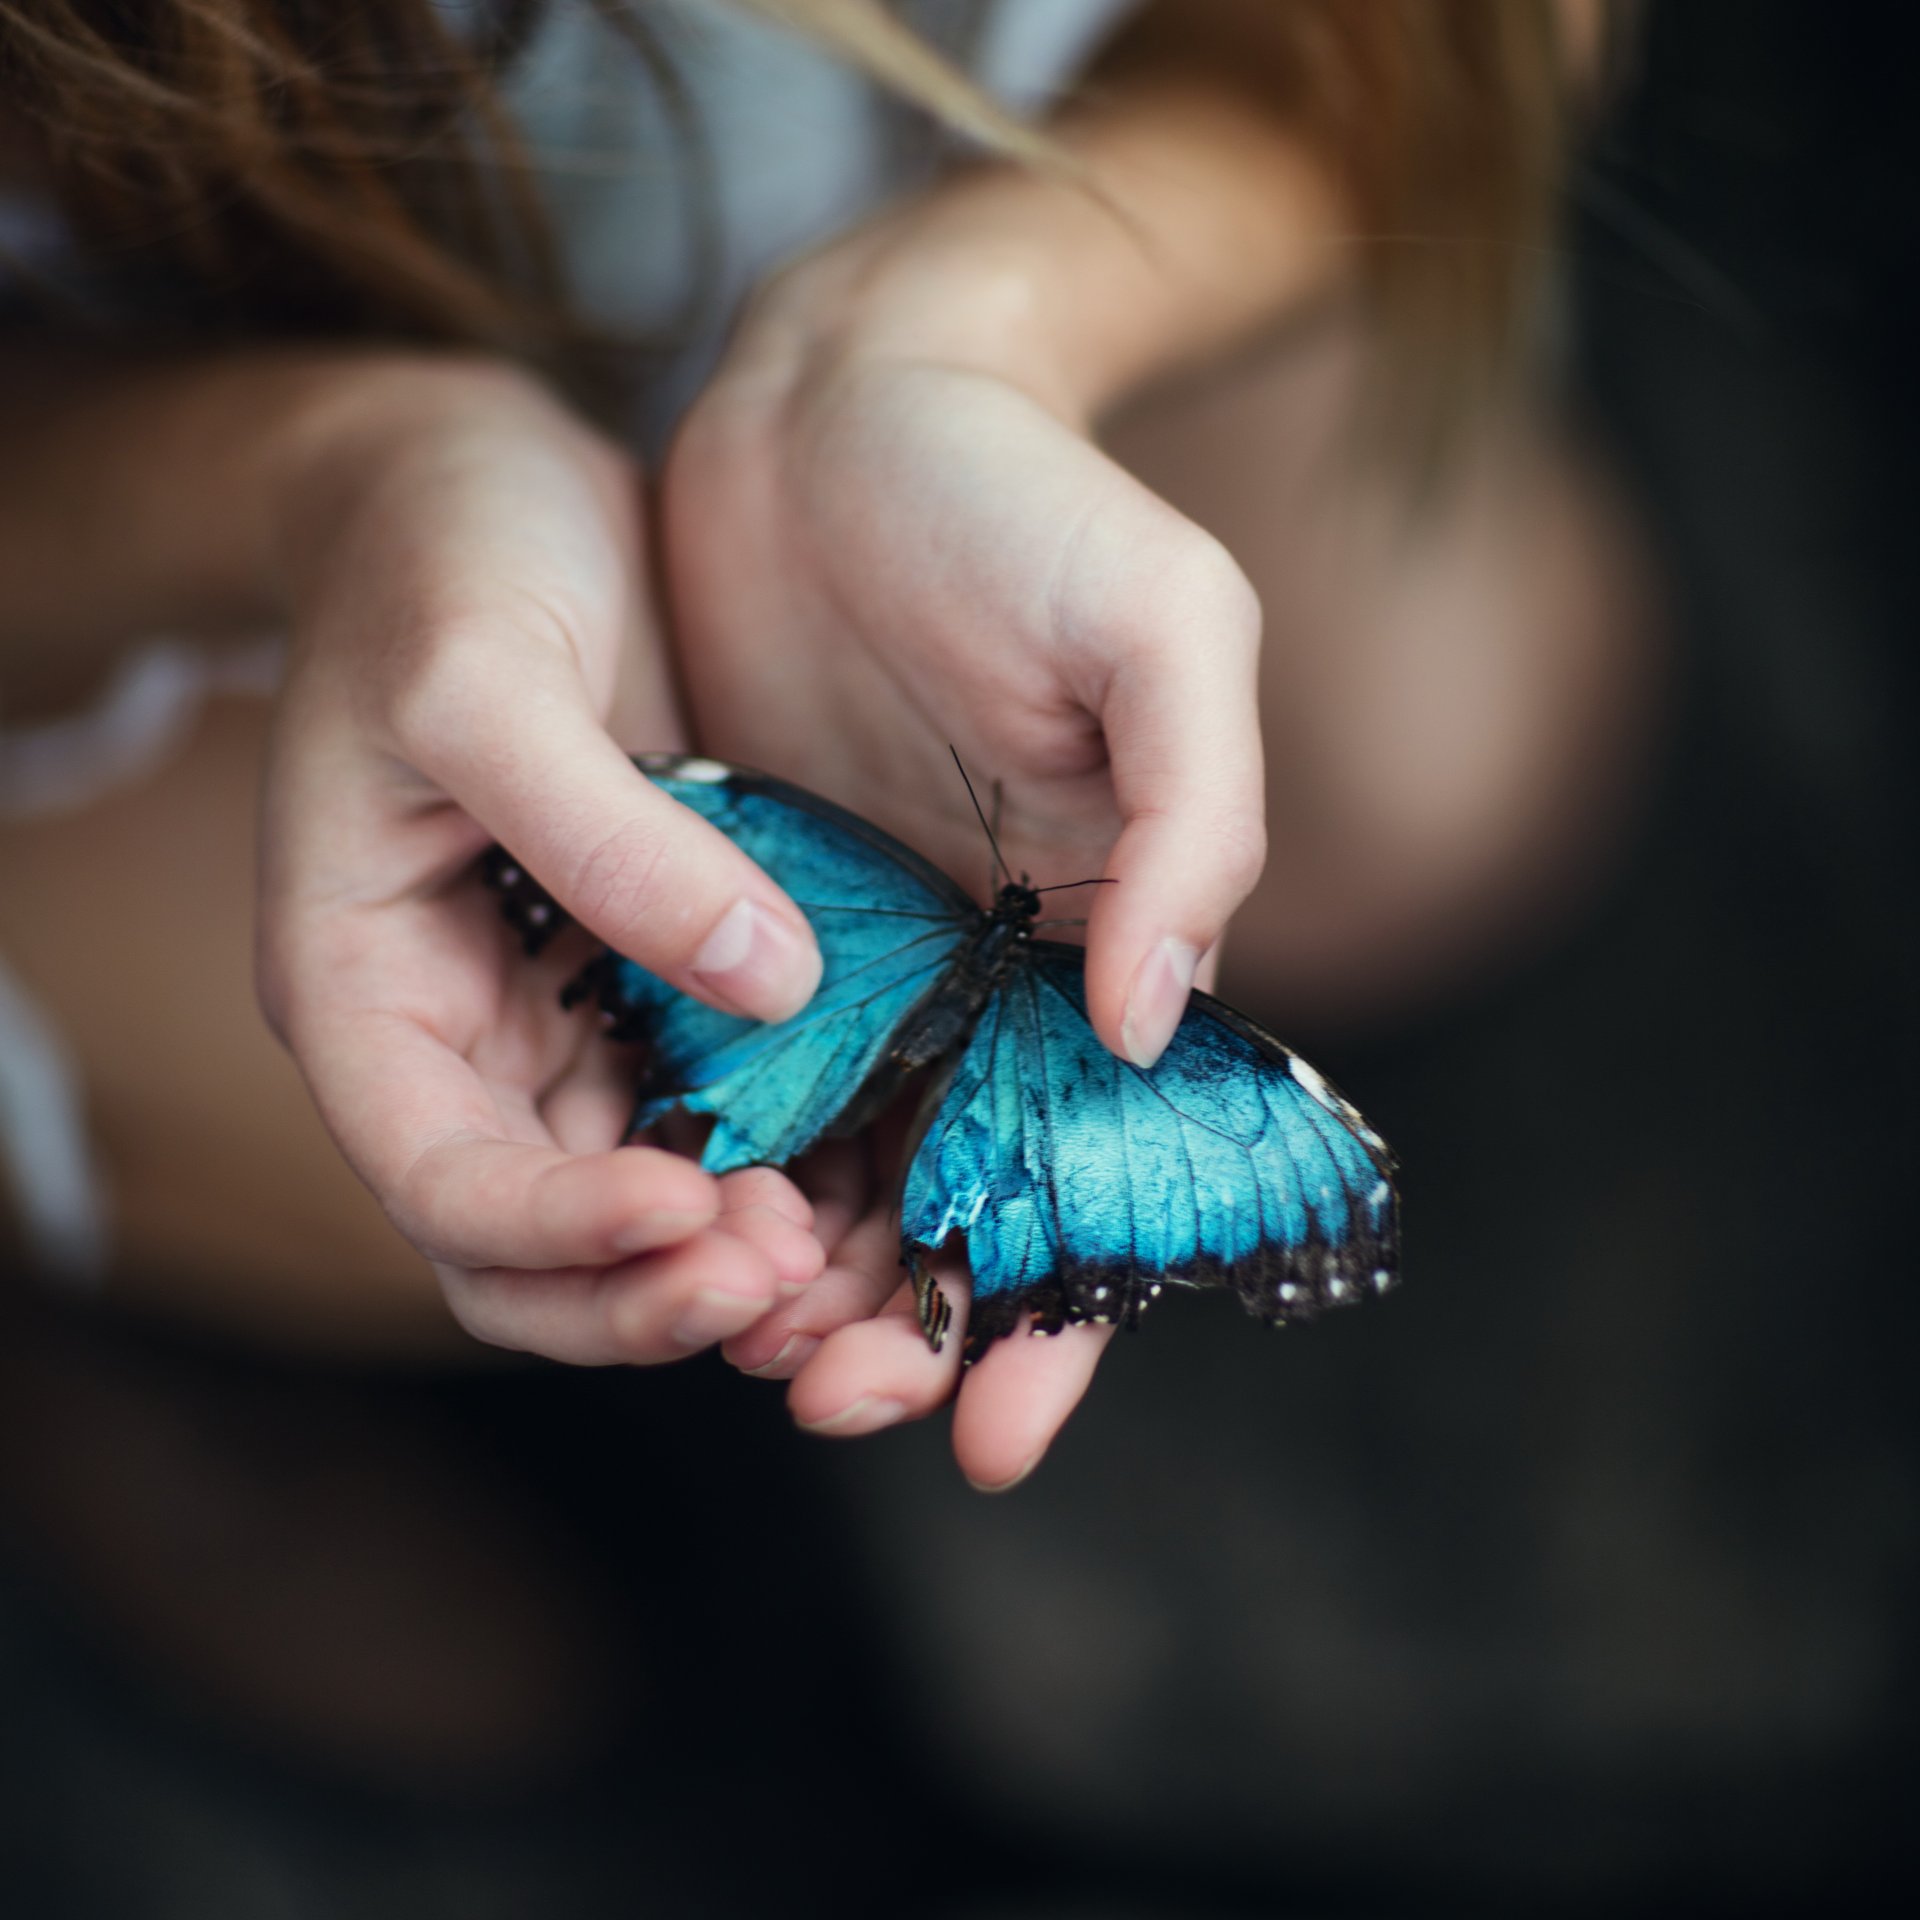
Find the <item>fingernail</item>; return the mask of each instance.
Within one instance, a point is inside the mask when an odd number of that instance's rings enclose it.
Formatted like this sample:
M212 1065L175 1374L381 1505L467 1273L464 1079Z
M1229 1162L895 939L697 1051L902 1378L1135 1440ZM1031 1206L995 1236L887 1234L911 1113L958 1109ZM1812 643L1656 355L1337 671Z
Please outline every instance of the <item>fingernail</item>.
M723 1230L733 1232L757 1247L775 1266L777 1292L781 1298L793 1298L808 1288L824 1266L824 1254L810 1232L768 1206L758 1204L731 1209L724 1218ZM761 1215L759 1232L751 1234L740 1231L749 1216Z
M798 1370L799 1366L820 1343L817 1339L798 1333L789 1336L775 1355L758 1367L741 1369L746 1376L756 1378L786 1378Z
M1122 1022L1122 1044L1127 1057L1139 1068L1150 1069L1165 1051L1183 1014L1199 959L1196 948L1171 936L1163 940L1138 966Z
M899 1420L906 1411L904 1403L896 1399L871 1396L862 1396L838 1413L818 1421L797 1423L805 1432L842 1437L855 1437L877 1431Z
M735 1294L715 1288L700 1288L673 1328L671 1338L676 1345L689 1351L707 1347L744 1330L767 1311L770 1302L763 1297Z
M801 1337L797 1334L791 1334L770 1359L755 1367L739 1369L747 1377L766 1377L785 1362Z
M821 974L819 956L791 925L754 901L743 897L735 902L712 929L693 959L690 970L703 986L753 1017L774 1022L794 1015L811 996Z
M967 1476L968 1484L982 1494L997 1494L1006 1492L1022 1483L1036 1469L1041 1456L1037 1455L1030 1459L1010 1478L997 1483L986 1483Z

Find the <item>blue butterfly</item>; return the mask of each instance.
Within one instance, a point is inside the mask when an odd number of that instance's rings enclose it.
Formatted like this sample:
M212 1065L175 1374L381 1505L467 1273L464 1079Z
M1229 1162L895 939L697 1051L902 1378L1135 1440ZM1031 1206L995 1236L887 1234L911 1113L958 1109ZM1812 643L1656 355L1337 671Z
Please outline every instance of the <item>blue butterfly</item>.
M822 1139L853 1134L878 1117L917 1074L928 1078L900 1206L902 1250L929 1343L942 1348L952 1313L926 1258L958 1233L973 1274L964 1358L970 1362L1029 1315L1036 1333L1085 1320L1134 1327L1166 1286L1226 1288L1268 1324L1302 1319L1386 1290L1396 1280L1398 1207L1386 1144L1310 1065L1239 1012L1197 992L1161 1061L1146 1072L1106 1051L1087 1018L1081 949L1034 937L1039 892L1010 878L984 911L930 863L861 818L780 780L707 759L646 754L636 764L665 791L725 832L795 900L813 925L825 966L816 997L791 1020L767 1025L706 1007L609 949L568 990L568 1004L596 997L614 1038L644 1047L634 1132L680 1110L713 1118L701 1164L717 1174L756 1164L788 1165ZM494 850L488 871L532 951L561 923L560 911L504 850Z

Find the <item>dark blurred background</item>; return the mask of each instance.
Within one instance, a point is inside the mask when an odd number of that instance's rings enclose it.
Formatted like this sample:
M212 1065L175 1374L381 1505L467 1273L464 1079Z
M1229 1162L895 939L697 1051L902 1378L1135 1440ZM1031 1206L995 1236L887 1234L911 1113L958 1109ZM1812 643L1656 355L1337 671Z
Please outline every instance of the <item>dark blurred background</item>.
M299 1368L6 1295L0 1402L0 1903L9 1914L173 1917L908 1913L967 1916L1854 1910L1914 1894L1915 1705L1914 805L1916 121L1902 10L1693 0L1650 8L1631 86L1585 166L1572 230L1579 398L1656 554L1680 686L1651 796L1612 887L1557 944L1412 1027L1313 1047L1402 1153L1409 1284L1382 1309L1267 1341L1224 1302L1192 1303L1117 1350L1041 1474L1011 1498L982 1500L953 1474L939 1424L841 1448L793 1434L775 1395L710 1363L637 1376L528 1369L466 1379ZM63 1504L46 1437L111 1453L126 1500L111 1550ZM212 1455L245 1464L216 1509L182 1492ZM395 1578L447 1530L432 1579Z

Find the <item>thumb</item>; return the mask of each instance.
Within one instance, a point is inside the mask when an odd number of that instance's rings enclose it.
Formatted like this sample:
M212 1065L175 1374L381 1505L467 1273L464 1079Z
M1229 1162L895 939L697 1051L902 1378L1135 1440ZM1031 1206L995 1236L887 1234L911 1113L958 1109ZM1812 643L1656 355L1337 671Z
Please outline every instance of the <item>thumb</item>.
M411 762L514 854L569 914L611 947L682 990L718 1008L769 1021L788 1018L809 1001L820 979L821 960L810 925L792 901L720 831L643 776L605 730L571 661L523 646L514 648L509 677L494 683L514 686L512 701L450 702L443 710L409 711L401 743Z

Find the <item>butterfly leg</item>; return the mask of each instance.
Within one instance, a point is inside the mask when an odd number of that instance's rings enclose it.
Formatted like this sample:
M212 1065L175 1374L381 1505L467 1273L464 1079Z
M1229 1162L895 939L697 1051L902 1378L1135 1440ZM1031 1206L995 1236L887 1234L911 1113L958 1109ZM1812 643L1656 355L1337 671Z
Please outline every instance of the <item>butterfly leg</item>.
M649 1038L650 1026L645 1006L636 1007L621 990L621 960L609 949L588 962L564 987L559 998L562 1009L569 1010L590 1001L598 1005L602 1029L608 1039L621 1043L638 1043Z
M935 1354L942 1350L953 1319L951 1305L918 1250L913 1250L904 1257L913 1285L920 1326Z
M569 1011L587 1001L594 1000L600 1004L603 1014L612 1017L617 1009L608 1003L608 990L618 984L618 961L610 951L604 951L585 964L561 990L560 1005Z

